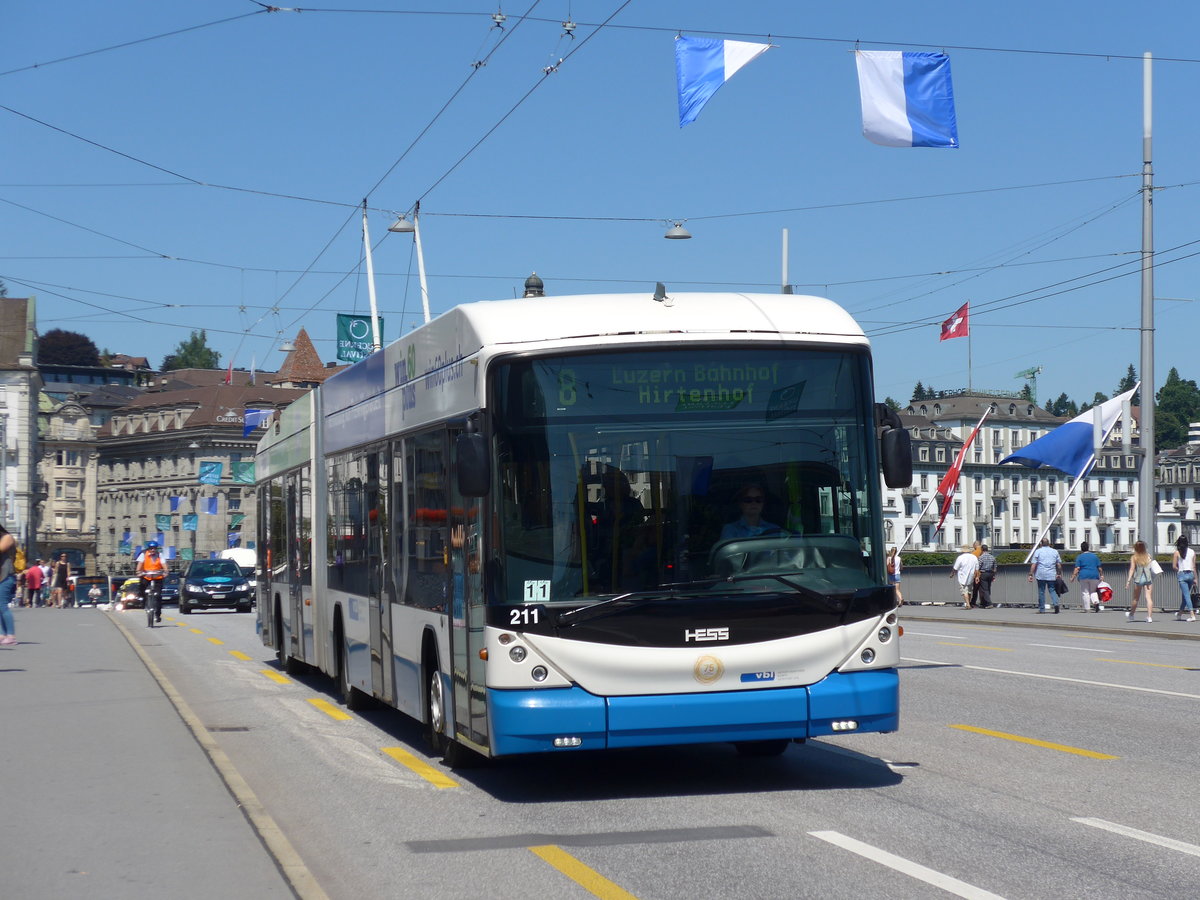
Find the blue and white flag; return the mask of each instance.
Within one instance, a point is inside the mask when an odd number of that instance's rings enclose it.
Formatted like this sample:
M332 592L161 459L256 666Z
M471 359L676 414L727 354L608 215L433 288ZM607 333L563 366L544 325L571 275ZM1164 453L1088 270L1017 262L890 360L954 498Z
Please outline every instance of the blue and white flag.
M1001 460L1001 464L1012 462L1035 469L1046 466L1059 470L1077 479L1088 472L1095 460L1094 445L1094 425L1096 417L1096 408L1088 410ZM1123 403L1136 392L1136 388L1100 404L1102 433L1106 438L1120 417Z
M680 127L694 121L704 106L717 90L745 65L769 49L772 45L720 39L680 37L675 38L675 49Z
M218 508L218 499L215 497L203 498L203 504L200 509L206 514L211 515L216 515Z
M268 421L272 414L273 410L265 409L244 408L244 417L243 438L248 437L254 430Z
M942 53L899 51L856 51L864 135L869 140L882 146L954 148L959 147L949 57Z

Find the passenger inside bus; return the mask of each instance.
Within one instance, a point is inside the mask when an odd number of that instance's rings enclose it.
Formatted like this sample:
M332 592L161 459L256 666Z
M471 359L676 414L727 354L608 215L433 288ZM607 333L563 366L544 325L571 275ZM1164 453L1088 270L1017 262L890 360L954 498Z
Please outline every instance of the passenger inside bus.
M601 478L601 497L598 503L589 504L585 524L589 565L589 587L591 591L642 589L654 583L654 553L648 542L645 526L648 515L642 503L632 490L628 477L618 467L606 466Z

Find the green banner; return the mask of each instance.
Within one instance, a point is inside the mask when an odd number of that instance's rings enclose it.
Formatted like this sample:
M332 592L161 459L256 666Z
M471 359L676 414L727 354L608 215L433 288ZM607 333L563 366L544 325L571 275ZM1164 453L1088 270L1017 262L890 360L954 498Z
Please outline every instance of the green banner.
M252 459L251 461L238 461L232 463L232 479L235 484L254 484L255 480L255 463Z
M337 314L337 360L342 361L355 362L370 356L374 349L371 321L370 316ZM382 317L377 318L381 345L383 341L384 321Z

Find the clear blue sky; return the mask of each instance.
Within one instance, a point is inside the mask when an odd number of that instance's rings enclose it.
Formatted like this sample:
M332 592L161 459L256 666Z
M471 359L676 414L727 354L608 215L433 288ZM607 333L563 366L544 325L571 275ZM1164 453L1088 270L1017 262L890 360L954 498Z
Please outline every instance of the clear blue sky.
M393 217L419 199L433 313L467 300L512 297L535 269L552 293L671 289L779 289L782 228L790 229L790 279L800 291L828 295L856 315L874 340L877 392L905 401L917 379L940 389L967 385L967 340L938 343L938 323L968 299L974 308L971 379L977 388L1019 389L1015 372L1040 363L1039 399L1110 392L1138 356L1142 52L1161 58L1154 68L1157 296L1200 299L1200 236L1195 210L1200 193L1200 9L1195 2L1147 2L1125 11L1078 2L808 4L559 0L503 4L505 31L491 28L496 5L463 0L439 14L402 11L442 5L328 0L305 12L265 12L248 0L215 0L202 4L67 0L9 5L0 86L4 135L0 189L0 275L12 296L37 295L41 330L57 326L89 334L99 347L160 360L194 329L207 328L209 344L237 367L277 368L279 340L306 326L324 360L334 360L334 313L368 310L357 205L368 195L380 308L388 341L420 322L421 308L411 236L384 234ZM941 49L951 54L961 150L885 149L863 139L853 49L856 38L864 49ZM675 31L777 44L724 85L693 125L678 128L672 44ZM1200 303L1157 302L1157 383L1172 366L1194 379ZM663 240L669 221L683 218L694 239ZM154 40L146 38L223 19L229 21ZM559 22L579 22L571 41Z

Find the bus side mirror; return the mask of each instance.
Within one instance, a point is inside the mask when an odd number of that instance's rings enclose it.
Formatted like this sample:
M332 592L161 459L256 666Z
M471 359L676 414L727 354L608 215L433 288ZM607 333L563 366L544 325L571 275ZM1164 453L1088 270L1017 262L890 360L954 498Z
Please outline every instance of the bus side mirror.
M885 483L888 488L901 488L910 486L912 482L912 454L910 434L903 426L896 412L885 404L876 404L876 422L882 429L880 436L880 459Z
M464 497L482 497L487 495L490 489L491 472L487 440L484 435L477 433L463 433L456 437L456 475L460 494Z

